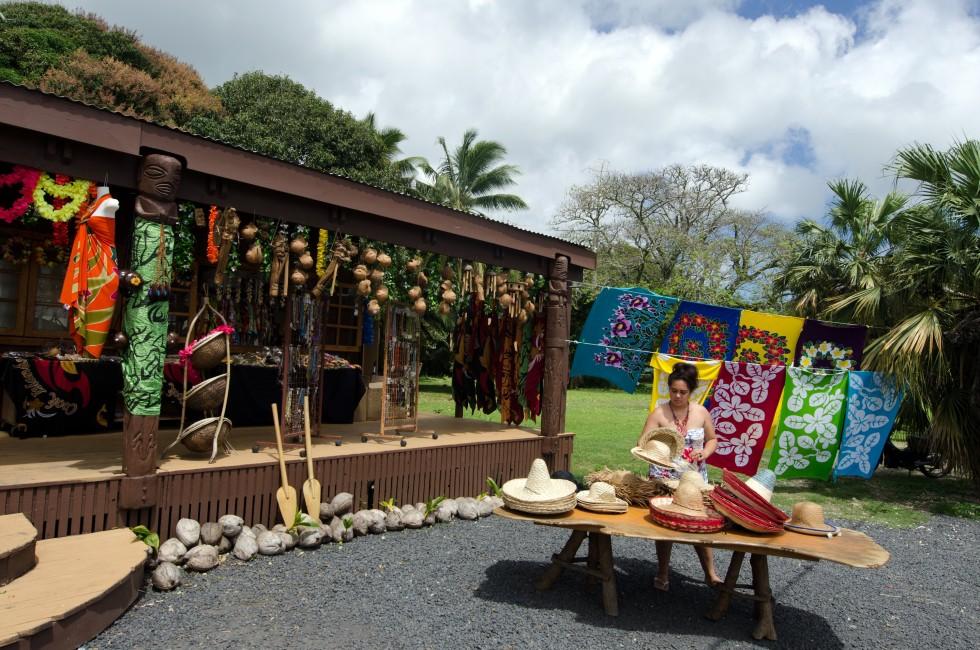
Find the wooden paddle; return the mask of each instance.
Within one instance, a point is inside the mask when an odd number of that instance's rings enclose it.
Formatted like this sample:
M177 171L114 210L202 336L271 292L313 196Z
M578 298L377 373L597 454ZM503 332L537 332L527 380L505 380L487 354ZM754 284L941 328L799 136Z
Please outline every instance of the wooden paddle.
M314 477L314 470L311 443L311 431L309 411L309 401L308 396L304 396L304 411L305 443L308 477L302 486L302 490L307 511L310 517L318 521L321 498L321 485L318 480Z
M283 451L282 441L277 406L273 403L272 410L281 476L282 487L277 490L276 497L280 512L285 525L288 528L293 527L298 509L298 498L295 489L289 485Z

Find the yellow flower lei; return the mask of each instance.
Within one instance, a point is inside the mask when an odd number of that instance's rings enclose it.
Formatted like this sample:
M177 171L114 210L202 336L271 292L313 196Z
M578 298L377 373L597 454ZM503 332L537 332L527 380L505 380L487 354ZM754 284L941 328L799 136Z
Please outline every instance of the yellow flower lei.
M49 173L43 173L40 177L35 188L33 195L35 209L40 216L48 220L58 222L66 222L76 215L88 197L91 185L90 181L82 179L72 181L64 185L59 185ZM56 209L48 202L46 195L69 200L61 208Z
M327 245L328 247L329 234L326 229L320 229L318 233L317 253L315 270L318 276L323 276L326 270L328 264Z

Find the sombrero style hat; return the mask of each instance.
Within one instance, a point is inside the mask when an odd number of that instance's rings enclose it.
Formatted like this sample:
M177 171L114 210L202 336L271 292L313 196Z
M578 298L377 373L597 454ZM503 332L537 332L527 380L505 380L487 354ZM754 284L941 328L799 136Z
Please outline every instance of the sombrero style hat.
M771 470L763 470L753 477L744 482L733 472L723 469L723 480L725 488L732 494L746 505L756 510L773 520L780 522L788 521L789 517L781 510L770 503L775 476Z
M501 489L505 504L512 509L537 514L556 514L569 511L575 508L577 486L569 480L550 478L545 460L539 458L534 460L527 478L513 479L504 483Z
M617 498L613 486L604 482L598 481L591 484L588 491L582 491L577 494L577 500L578 506L591 511L607 513L625 513L629 507L627 501Z
M739 499L725 487L719 486L710 493L710 499L715 508L734 523L750 531L761 533L778 533L783 531L782 521L773 519L765 512Z
M644 462L672 469L674 468L673 460L679 455L683 447L683 437L677 432L670 428L663 427L653 429L642 434L635 447L631 449L631 454Z
M794 503L791 519L783 525L786 529L794 532L817 536L826 536L830 537L840 534L840 528L826 523L822 508L818 503L806 501Z
M656 523L668 528L685 532L714 532L722 529L725 524L724 518L718 513L706 507L701 496L701 490L693 483L689 481L680 483L672 499L650 498L649 503L651 517Z

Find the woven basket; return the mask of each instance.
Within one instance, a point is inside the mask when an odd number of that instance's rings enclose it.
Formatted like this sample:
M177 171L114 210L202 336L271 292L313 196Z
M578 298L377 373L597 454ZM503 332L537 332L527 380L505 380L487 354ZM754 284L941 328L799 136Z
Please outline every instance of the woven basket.
M211 417L197 422L186 428L180 442L190 451L202 453L211 452L213 445L213 439L218 427L218 417ZM219 440L219 447L226 442L232 427L232 423L228 418L224 418L221 428Z
M221 331L213 331L202 338L194 342L190 358L192 366L198 370L208 370L225 361L227 352L226 343L226 333Z
M223 374L210 378L194 386L186 395L185 400L187 408L197 411L210 411L218 409L223 403L227 381L227 374Z

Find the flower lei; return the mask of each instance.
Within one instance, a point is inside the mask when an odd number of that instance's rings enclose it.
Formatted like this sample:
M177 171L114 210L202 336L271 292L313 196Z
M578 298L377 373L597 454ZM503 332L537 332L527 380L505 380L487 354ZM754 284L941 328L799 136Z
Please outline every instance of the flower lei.
M210 263L215 264L218 262L219 254L219 250L215 242L214 234L219 213L217 206L213 205L210 208L208 223L207 252L207 258Z
M25 240L19 237L11 237L0 242L0 258L12 265L19 266L26 264L30 260L31 252L31 247Z
M67 250L52 240L49 239L34 247L34 254L36 262L42 266L55 267L65 263L68 257Z
M0 220L10 223L24 215L32 203L32 196L41 173L40 171L32 168L14 165L10 173L0 175L0 186L21 185L19 195L9 208L0 208Z
M329 240L329 232L325 229L320 229L318 233L317 249L316 254L316 265L315 269L318 277L322 277L325 273L328 265L328 260L329 256L327 251Z
M54 177L44 172L39 178L33 192L34 206L40 216L51 221L58 222L68 221L77 214L90 195L93 184L89 181L82 179L72 181L69 176L59 175ZM61 199L66 201L63 205L56 207L47 201L48 194L56 200Z

